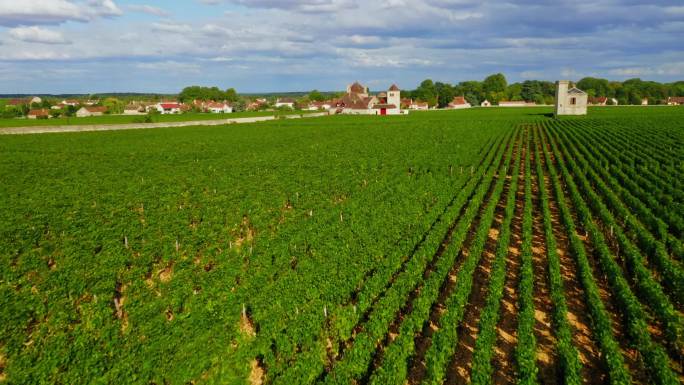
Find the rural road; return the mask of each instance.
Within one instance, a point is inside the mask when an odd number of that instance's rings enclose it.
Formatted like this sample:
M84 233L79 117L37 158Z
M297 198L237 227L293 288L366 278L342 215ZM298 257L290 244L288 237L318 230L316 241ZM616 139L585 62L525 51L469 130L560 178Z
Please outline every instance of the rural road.
M197 126L210 126L230 124L250 123L274 120L280 118L275 116L262 116L258 117L251 117L211 120L175 122L141 123L113 124L87 125L70 125L48 126L34 126L14 127L0 128L0 135L14 135L29 134L52 133L77 132L124 130L158 128ZM315 117L328 115L327 111L317 113L288 115L284 115L284 119L293 119Z

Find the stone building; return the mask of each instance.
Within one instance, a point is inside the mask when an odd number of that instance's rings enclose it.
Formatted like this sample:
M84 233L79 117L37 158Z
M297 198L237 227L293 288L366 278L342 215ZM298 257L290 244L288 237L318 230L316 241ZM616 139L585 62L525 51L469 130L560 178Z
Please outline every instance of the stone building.
M587 115L587 107L588 95L583 91L575 87L570 87L570 82L566 80L556 81L556 99L555 114L556 116L563 115Z

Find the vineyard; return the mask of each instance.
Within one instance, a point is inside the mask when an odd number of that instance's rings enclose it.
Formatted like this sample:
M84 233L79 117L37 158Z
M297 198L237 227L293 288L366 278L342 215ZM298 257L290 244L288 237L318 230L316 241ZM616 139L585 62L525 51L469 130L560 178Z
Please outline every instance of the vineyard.
M384 118L345 116L222 127L201 127L94 133L33 135L0 139L0 383L25 384L131 383L136 384L511 384L681 384L684 378L684 108L593 108L587 117L553 119L544 108L439 111Z

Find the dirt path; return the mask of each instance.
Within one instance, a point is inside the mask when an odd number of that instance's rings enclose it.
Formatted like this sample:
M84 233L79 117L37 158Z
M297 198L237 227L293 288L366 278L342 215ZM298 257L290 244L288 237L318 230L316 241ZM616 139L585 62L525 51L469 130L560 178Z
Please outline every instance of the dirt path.
M421 383L426 373L426 369L425 355L431 344L433 333L439 329L439 321L446 308L445 304L455 288L456 284L456 279L467 254L467 250L471 247L476 231L479 226L486 202L490 201L496 182L496 177L490 181L489 189L485 195L482 206L478 208L478 213L470 224L468 233L464 241L454 264L441 288L437 302L432 306L430 314L429 321L425 324L421 333L415 337L414 342L416 349L409 365L408 380L408 385L413 385ZM497 171L499 169L504 160L503 156L496 166ZM504 153L514 143L510 142L504 147Z
M250 123L267 121L279 119L279 116L262 116L258 117L251 117L224 119L175 122L141 123L113 124L85 125L36 126L14 127L0 128L0 135L14 135L31 134L54 133L79 132L123 130L159 128L198 126L211 126L231 124ZM284 119L294 119L327 116L327 113L310 113L312 114L290 115L283 116Z
M556 349L557 341L552 323L553 305L550 295L550 288L546 242L544 230L539 187L536 171L532 178L533 224L532 252L534 279L535 332L535 336L537 340L537 366L539 370L539 379L541 384L552 384L558 382L559 374L557 368L557 360Z
M567 304L569 309L568 318L570 324L573 329L573 342L579 353L580 360L583 365L582 375L583 383L603 383L607 381L606 374L600 351L591 336L591 325L589 321L584 292L578 279L577 267L574 260L569 253L568 238L561 221L559 210L554 194L550 194L549 202L555 234L558 242L559 254L561 261L561 273L563 277ZM579 236L583 242L602 301L611 319L613 335L620 345L625 362L633 378L636 383L649 383L648 378L639 360L637 351L630 347L624 326L617 310L606 278L598 266L592 245L579 221L572 200L566 199L566 203L570 211ZM557 160L551 150L547 147L551 155L551 160L558 170ZM563 189L564 196L569 196L565 183L561 177L561 185ZM545 184L547 188L551 188L549 177L545 175ZM542 163L545 168L545 161L543 156Z
M510 189L511 178L510 173L513 167L513 160L505 176L506 180L503 191L497 203L493 222L491 226L479 264L474 274L472 287L469 301L464 313L464 318L458 328L458 342L454 356L450 362L445 383L449 385L459 384L469 384L472 366L472 358L479 329L479 318L486 301L492 266L495 256L500 230L503 220L506 202ZM512 155L512 159L516 159L517 147L516 142Z
M500 316L496 331L497 337L494 350L492 383L496 385L514 383L516 378L515 355L517 343L518 313L518 288L520 277L522 238L522 221L525 199L525 166L526 148L523 143L521 150L520 165L518 178L518 188L516 192L516 205L511 225L511 235L506 264L506 276L504 290L500 310Z

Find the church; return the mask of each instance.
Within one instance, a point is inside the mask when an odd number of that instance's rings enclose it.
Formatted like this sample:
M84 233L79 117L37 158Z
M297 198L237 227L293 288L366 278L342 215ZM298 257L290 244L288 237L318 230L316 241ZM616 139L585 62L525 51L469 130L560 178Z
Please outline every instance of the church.
M401 106L400 89L394 84L390 87L387 92L382 92L376 95L370 95L367 87L362 85L357 81L347 87L346 94L336 101L334 108L336 113L341 114L387 115L395 115L408 113L408 111L402 111Z

